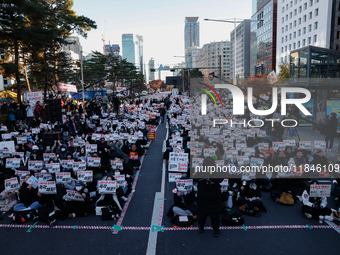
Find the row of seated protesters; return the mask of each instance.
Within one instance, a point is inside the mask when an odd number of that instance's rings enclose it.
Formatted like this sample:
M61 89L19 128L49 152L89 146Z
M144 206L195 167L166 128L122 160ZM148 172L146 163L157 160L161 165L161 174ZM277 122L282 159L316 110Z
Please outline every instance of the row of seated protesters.
M29 210L36 210L38 213L34 220L45 222L51 226L55 225L56 219L62 219L80 217L86 216L95 210L95 207L100 206L111 206L119 209L120 213L125 201L127 201L127 197L131 192L133 178L127 174L125 184L123 187L119 187L117 182L116 192L113 194L98 194L95 182L90 182L74 180L72 178L71 182L62 184L57 184L57 193L49 195L40 193L37 188L33 188L32 185L27 183L27 182L31 175L26 175L24 180L21 184L18 194L19 200L14 199L15 203L12 202L9 206L13 206L13 221L19 222L15 218L17 212ZM83 198L83 201L70 201L66 193L67 190L74 190L80 193ZM114 180L116 175L121 175L120 169L115 169L114 176L106 176L101 180ZM2 196L8 193L8 195L12 194L17 195L12 192L3 192Z

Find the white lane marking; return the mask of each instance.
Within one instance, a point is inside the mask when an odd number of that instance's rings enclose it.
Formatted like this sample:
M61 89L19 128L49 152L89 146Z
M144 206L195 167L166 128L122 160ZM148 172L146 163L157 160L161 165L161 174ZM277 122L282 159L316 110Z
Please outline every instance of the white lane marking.
M158 223L160 207L160 204L161 200L159 200L161 197L161 192L156 192L155 195L154 204L151 222L151 228L149 232L148 244L146 252L146 255L155 255L156 253L157 237L158 231L156 231L152 232L152 226L157 225Z
M324 220L328 225L334 227L338 227L338 225L333 222L327 221L329 220ZM336 232L340 234L340 229L338 228L333 228Z

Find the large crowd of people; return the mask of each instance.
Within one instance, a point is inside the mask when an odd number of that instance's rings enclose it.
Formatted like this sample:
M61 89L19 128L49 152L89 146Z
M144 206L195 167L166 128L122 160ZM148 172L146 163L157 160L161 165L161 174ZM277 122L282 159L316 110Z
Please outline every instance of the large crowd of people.
M253 116L245 105L245 116L232 116L233 101L226 92L219 95L226 106L218 107L208 101L206 116L201 115L199 95L190 97L185 93L178 95L167 93L158 93L132 100L106 97L98 99L86 100L84 106L81 100L66 98L61 100L62 121L50 123L44 102L24 102L20 104L1 104L1 113L8 116L8 123L0 126L1 141L0 158L0 207L3 215L7 213L16 222L30 220L28 213L33 215L32 220L39 220L53 226L58 219L81 217L94 213L113 219L119 218L123 207L129 196L133 191L132 186L134 175L141 165L140 159L149 147L150 139L155 139L155 126L165 123L168 130L163 157L167 162L169 182L173 182L173 204L167 212L175 226L189 226L198 219L199 232L203 233L207 216L210 215L215 238L219 236L220 217L226 218L226 210L235 207L243 214L258 217L267 210L262 199L262 192L270 192L273 199L280 204L291 204L300 200L303 212L307 218L320 218L328 220L340 220L340 203L334 208L327 207L327 197L314 197L310 191L311 185L317 185L321 179L329 180L332 185L332 194L337 200L340 196L338 165L330 163L323 153L332 147L336 122L333 115L328 127L329 131L325 141L296 141L293 136L295 128L282 128L281 121L284 117L275 114L265 118L275 120L267 122L262 119L251 120ZM270 171L241 171L245 168L265 166ZM46 138L51 133L58 134L58 139L51 141ZM260 109L265 106L258 99L253 107ZM214 119L224 120L222 124L216 124ZM205 171L210 168L215 170L211 172ZM224 168L228 171L215 171Z

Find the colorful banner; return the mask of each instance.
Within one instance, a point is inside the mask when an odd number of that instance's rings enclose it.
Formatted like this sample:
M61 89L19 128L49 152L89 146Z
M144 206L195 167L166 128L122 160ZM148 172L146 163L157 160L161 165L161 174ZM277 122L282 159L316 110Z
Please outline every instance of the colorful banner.
M77 91L78 93L77 88L75 85L71 85L63 83L57 83L58 89L58 91L67 92L74 92L76 93Z
M331 115L332 112L335 112L339 118L340 115L339 113L340 111L340 100L327 100L327 115Z

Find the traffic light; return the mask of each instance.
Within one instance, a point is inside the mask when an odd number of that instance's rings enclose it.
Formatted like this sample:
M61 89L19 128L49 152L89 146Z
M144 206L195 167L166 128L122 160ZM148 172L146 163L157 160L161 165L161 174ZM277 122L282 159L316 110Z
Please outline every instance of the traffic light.
M151 73L152 72L155 72L157 70L154 68L150 68Z
M173 72L177 71L177 69L170 69L171 72Z

